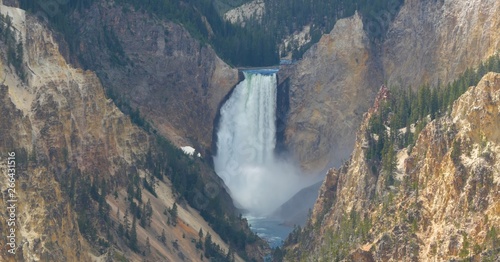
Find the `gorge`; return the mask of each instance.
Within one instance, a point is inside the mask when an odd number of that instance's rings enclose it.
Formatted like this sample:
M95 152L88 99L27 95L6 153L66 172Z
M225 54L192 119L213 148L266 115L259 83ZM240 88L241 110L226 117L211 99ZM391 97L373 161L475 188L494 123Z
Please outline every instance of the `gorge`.
M0 250L0 261L261 261L274 253L273 261L397 261L401 260L422 261L500 261L500 166L499 109L500 75L488 72L500 72L500 0L353 0L188 0L0 0L0 173L7 173L7 152L15 152L17 166L16 255ZM0 246L8 237L7 212L0 213ZM0 180L0 205L7 206L9 182ZM287 60L278 69L247 68L277 64L280 58ZM324 178L318 185L316 173Z

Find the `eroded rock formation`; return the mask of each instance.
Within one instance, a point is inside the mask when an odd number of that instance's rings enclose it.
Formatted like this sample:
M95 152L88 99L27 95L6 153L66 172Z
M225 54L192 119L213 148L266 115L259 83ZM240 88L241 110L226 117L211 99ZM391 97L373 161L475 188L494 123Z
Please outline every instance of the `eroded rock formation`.
M339 166L343 160L347 159L354 145L355 133L361 122L362 115L373 101L377 88L384 83L389 87L408 87L417 88L425 83L435 87L438 83L445 84L453 80L467 69L475 67L500 49L500 2L493 0L456 1L449 0L438 1L407 0L400 10L389 10L379 13L375 20L363 25L358 15L338 21L331 33L322 37L321 41L307 51L302 60L281 73L281 80L289 78L290 86L290 114L287 120L286 138L285 142L307 171L315 171L324 169L330 166ZM374 42L369 43L366 31L379 38ZM389 18L390 14L396 16L392 22ZM376 35L377 31L384 35Z
M329 261L333 257L350 260L363 257L367 261L385 261L406 259L411 261L446 260L469 258L492 261L498 260L499 249L497 232L500 226L499 207L500 167L497 159L500 154L498 124L500 120L500 73L488 73L476 87L472 87L454 103L450 113L431 122L422 130L411 152L406 148L398 151L394 185L388 187L387 175L374 173L365 155L365 139L370 118L377 112L376 106L366 114L358 134L354 150L349 161L340 168L330 170L322 186L310 220L298 238L307 241L289 242L288 260L293 261L302 257L306 261Z

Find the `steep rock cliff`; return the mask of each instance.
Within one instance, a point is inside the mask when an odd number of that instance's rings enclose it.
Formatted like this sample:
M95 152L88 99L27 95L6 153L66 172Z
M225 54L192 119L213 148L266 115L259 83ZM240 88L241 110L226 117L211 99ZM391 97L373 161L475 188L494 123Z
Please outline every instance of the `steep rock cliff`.
M370 46L370 42L367 35L363 29L363 22L358 14L353 17L339 20L330 34L323 36L318 44L312 47L298 64L283 69L280 73L280 79L289 78L290 100L290 108L285 135L285 142L301 163L304 169L310 171L318 171L332 164L337 165L348 156L352 148L355 135L353 131L357 128L362 115L369 107L368 103L377 91L370 87L377 86L382 80L376 66L375 55Z
M361 122L363 113L373 101L376 92L374 88L386 82L388 86L417 87L424 84L435 85L452 81L468 67L474 67L500 49L500 2L493 0L455 1L451 0L437 1L409 0L400 9L388 10L375 15L375 20L360 22L360 18L356 15L352 18L340 20L331 33L322 37L321 41L307 51L302 60L281 72L281 80L289 78L291 99L290 112L287 121L285 145L297 156L305 170L321 170L332 165L338 166L342 159L347 159L354 143L354 134ZM366 38L368 34L377 39L370 43ZM390 16L396 17L391 21Z
M105 94L104 89L95 73L72 67L61 54L65 50L56 39L57 35L50 31L45 23L19 9L0 5L0 14L13 17L11 30L15 33L16 39L0 39L0 173L8 174L8 152L16 152L15 197L17 206L15 210L16 225L7 224L10 213L2 212L0 225L1 261L91 261L100 260L113 261L127 259L134 262L146 259L153 261L175 261L181 259L201 260L201 251L191 239L199 239L198 231L209 232L213 240L226 254L230 248L202 217L199 212L188 205L178 194L168 179L156 180L155 185L157 197L144 188L142 181L137 185L142 191L141 200L132 199L139 206L145 207L146 202L151 202L152 212L150 225L141 227L137 221L137 251L130 249L130 240L121 233L118 225L130 224L134 215L128 211L130 194L128 187L138 179L153 179L146 163L160 153L154 137L132 123L129 117L123 114ZM194 159L191 164L198 167L203 180L210 188L210 194L202 192L199 201L201 205L216 198L221 202L217 212L231 214L235 211L230 198L217 176L199 160ZM0 184L2 195L0 205L7 207L11 199L8 179L1 179ZM176 226L167 223L169 216L163 211L172 207L174 202L178 203ZM9 253L6 243L10 229L15 229L16 255ZM21 43L22 53L18 48L16 56L7 55L13 40ZM257 246L246 246L247 250L258 260L260 256ZM25 74L22 78L14 65L17 56L21 59L20 68ZM249 228L241 221L241 235ZM166 240L160 241L161 230L165 230ZM239 256L234 256L237 261L243 261Z
M307 226L287 243L288 260L294 261L300 258L305 261L329 261L333 258L368 261L398 261L404 259L411 261L448 260L469 258L479 261L496 261L500 252L497 233L500 226L499 199L500 167L497 160L500 153L500 134L497 127L500 122L500 74L488 73L476 87L472 87L454 103L450 113L429 123L420 134L411 152L405 148L397 153L397 166L394 185L387 185L387 174L374 172L365 157L367 129L370 118L378 110L377 105L367 113L358 133L355 147L350 160L339 169L330 170L321 188L319 197ZM380 94L376 104L390 94L386 92Z
M134 110L138 108L141 114L156 127L158 131L178 145L192 144L197 148L210 149L213 123L219 104L230 90L239 80L238 72L222 61L210 46L195 39L180 25L161 19L140 11L136 11L130 5L106 1L97 1L90 8L72 16L77 39L73 39L76 46L74 55L84 67L94 70L102 81L105 88L112 91L116 99L128 101Z
M67 259L77 261L90 261L90 247L79 232L76 215L70 205L70 200L60 186L73 169L89 174L97 171L111 179L120 166L133 165L148 146L148 137L131 123L112 103L106 99L98 79L94 74L69 67L59 53L57 45L49 32L31 17L26 17L23 10L1 6L2 14L7 14L14 18L14 24L25 44L25 69L30 71L29 77L23 82L8 63L4 51L1 58L2 98L2 133L2 173L6 172L6 153L12 151L16 153L17 167L16 187L18 201L16 231L18 247L15 258L3 248L2 256L5 261L14 258L18 261L63 261ZM2 225L2 240L6 240L7 224ZM7 195L3 194L2 205L7 206ZM6 181L2 179L2 191L6 189Z

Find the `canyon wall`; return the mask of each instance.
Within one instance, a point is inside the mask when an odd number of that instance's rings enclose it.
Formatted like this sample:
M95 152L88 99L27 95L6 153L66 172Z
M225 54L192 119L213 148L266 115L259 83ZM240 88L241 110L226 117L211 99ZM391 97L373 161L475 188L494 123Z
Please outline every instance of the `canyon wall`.
M384 73L384 78L390 86L397 86L418 88L421 84L429 84L434 87L440 82L445 84L453 80L468 68L476 68L480 63L500 50L500 2L493 0L454 1L450 0L431 1L413 0L407 0L390 26L381 50Z
M407 0L400 10L388 10L375 15L375 20L371 21L363 20L357 15L351 18L339 20L330 34L324 35L320 42L307 51L302 60L280 72L280 80L290 79L290 113L287 119L287 123L285 144L296 156L306 171L318 171L332 166L339 166L343 160L347 159L354 145L355 132L361 123L362 115L373 101L377 88L384 83L389 87L417 88L424 84L435 85L452 81L469 67L473 68L500 49L500 2L493 0L456 1L448 0L435 1ZM368 33L372 37L379 37L372 41L367 39ZM386 18L391 15L395 16L392 21Z
M332 164L336 165L340 163L342 159L346 159L352 149L355 136L353 131L359 124L359 120L364 112L369 108L369 102L375 94L373 87L379 85L382 80L376 62L369 38L363 29L363 24L360 16L356 14L355 17L339 20L330 34L323 36L318 44L313 46L296 65L289 66L280 72L280 79L289 79L290 97L290 110L287 120L287 126L285 132L285 143L301 163L303 168L308 171L319 171Z
M497 127L500 122L500 73L488 73L477 86L472 87L453 104L451 113L436 119L425 126L412 149L405 148L397 152L394 184L390 185L387 174L374 172L366 155L366 137L370 135L368 127L371 117L379 110L375 105L365 116L357 136L355 147L350 159L341 168L330 170L320 190L320 194L307 225L300 234L288 239L286 261L329 261L335 257L358 261L390 261L407 260L414 261L472 259L479 261L495 261L499 259L498 232L500 225L499 208L500 166L497 160L500 154L500 134ZM386 90L379 95L376 105L390 95Z
M77 31L73 40L75 44L74 59L84 67L95 71L103 83L104 87L114 93L114 100L123 100L128 102L133 110L139 109L141 115L161 133L178 146L191 145L201 151L204 157L211 145L213 121L216 115L220 103L228 92L240 81L238 71L222 61L210 46L194 38L180 25L141 11L137 11L127 4L117 4L106 1L96 1L90 8L80 13L75 13L72 18Z
M1 33L0 50L0 172L7 175L7 154L13 151L16 155L15 196L6 193L11 186L7 178L0 181L0 186L3 193L0 204L6 208L12 199L16 199L15 225L8 225L9 213L2 211L0 225L1 261L84 261L129 259L135 261L146 259L153 261L173 261L189 258L193 261L202 261L201 251L191 239L202 241L210 232L212 242L218 244L225 255L230 247L222 238L200 214L199 210L211 215L211 203L218 203L217 211L227 217L236 216L236 211L220 179L201 159L191 158L189 162L201 184L211 189L199 188L198 203L205 206L196 210L186 202L168 178L174 170L162 174L163 179L154 178L150 163L165 152L156 142L158 137L138 127L106 95L101 81L94 72L77 68L68 63L67 47L58 34L51 31L46 23L20 9L0 5L0 14L12 17L12 26ZM145 213L146 202L151 208L150 224L142 224L137 218L137 250L132 250L129 233L123 232L124 228L129 232L135 216L130 209L130 200ZM9 252L6 243L10 228L15 230L15 256ZM245 221L241 220L239 225L232 224L226 228L237 227L241 236L251 235ZM261 258L260 250L243 242L243 247L257 260ZM172 208L175 202L178 206L176 218L171 218L166 210ZM144 186L147 181L152 181L155 194ZM177 151L176 160L189 158ZM131 197L130 186L140 197ZM160 164L170 164L175 160L168 158ZM163 242L159 237L163 231L167 237ZM239 255L235 254L236 261L244 261ZM205 233L201 238L198 233L200 229ZM8 31L16 32L10 38Z

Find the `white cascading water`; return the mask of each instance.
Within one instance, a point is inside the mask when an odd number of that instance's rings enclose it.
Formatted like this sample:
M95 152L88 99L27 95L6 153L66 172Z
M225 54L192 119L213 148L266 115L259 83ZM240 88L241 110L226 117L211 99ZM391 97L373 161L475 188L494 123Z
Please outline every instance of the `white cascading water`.
M277 82L275 72L267 73L244 72L245 80L236 86L231 96L222 107L218 133L217 154L214 158L215 171L225 182L236 205L246 210L253 215L266 215L273 211L288 199L302 187L297 170L293 165L277 159L274 154L276 139L276 129L275 125L276 113Z

